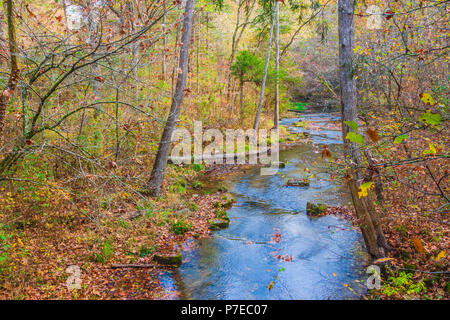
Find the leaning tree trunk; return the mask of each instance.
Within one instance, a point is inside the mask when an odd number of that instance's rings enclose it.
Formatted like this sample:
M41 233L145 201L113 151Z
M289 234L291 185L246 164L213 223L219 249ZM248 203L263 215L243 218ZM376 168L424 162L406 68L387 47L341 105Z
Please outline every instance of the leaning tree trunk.
M276 52L275 61L275 98L274 119L274 129L277 129L279 125L279 59L280 55L279 42L279 1L275 1L275 18L276 22L275 39Z
M253 129L257 129L258 128L259 120L263 102L264 96L264 92L267 75L268 68L270 56L270 51L275 21L275 11L276 7L274 7L274 12L273 14L271 27L269 37L268 45L266 53L265 66L264 71L261 88L258 107L257 112L255 118Z
M180 51L179 64L180 73L178 74L176 86L169 115L165 126L152 172L151 177L147 185L149 192L153 195L157 196L161 194L162 184L170 150L172 135L175 129L180 112L180 107L182 103L187 78L189 55L189 48L192 26L193 9L195 0L187 0L185 10L182 39L182 46Z
M358 145L345 138L350 129L343 121L357 121L356 92L356 87L354 77L353 52L353 19L354 15L353 0L339 0L338 5L339 43L339 66L341 105L341 111L342 131L344 143L344 154L345 158L349 163L349 177L348 182L355 210L361 226L361 230L368 250L371 255L375 257L380 257L384 256L384 251L382 243L384 241L379 220L373 207L372 198L368 196L360 198L358 194L359 187L363 178L359 169L362 163L362 159L361 152Z

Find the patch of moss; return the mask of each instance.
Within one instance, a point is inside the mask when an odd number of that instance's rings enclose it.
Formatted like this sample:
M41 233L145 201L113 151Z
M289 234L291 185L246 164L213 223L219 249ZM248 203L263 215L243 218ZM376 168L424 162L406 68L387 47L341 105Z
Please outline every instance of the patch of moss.
M177 253L173 254L155 254L153 258L154 261L160 264L166 265L179 266L182 264L182 257L181 253Z
M229 219L212 219L208 221L209 225L209 229L214 230L216 230L225 228L229 226Z
M308 216L317 216L322 214L326 211L327 207L326 205L320 203L316 204L314 204L308 201L306 210Z

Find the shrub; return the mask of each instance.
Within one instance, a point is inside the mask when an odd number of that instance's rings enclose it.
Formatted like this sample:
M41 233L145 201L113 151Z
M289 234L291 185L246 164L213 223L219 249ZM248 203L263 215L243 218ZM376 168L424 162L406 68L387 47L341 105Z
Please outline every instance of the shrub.
M170 225L171 225L171 230L177 235L181 235L190 230L192 226L190 223L185 222L181 220L177 220L177 219L173 221L172 221Z

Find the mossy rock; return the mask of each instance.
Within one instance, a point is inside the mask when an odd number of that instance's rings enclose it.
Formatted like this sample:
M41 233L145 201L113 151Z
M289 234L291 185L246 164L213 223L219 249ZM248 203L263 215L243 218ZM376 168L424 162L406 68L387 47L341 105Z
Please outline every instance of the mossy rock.
M227 217L223 219L212 219L208 221L210 230L215 230L222 229L228 227L230 222L228 217Z
M272 164L271 162L271 167L284 168L286 167L286 163L282 162L273 162Z
M222 208L226 209L230 209L232 206L235 200L233 199L229 199L222 203Z
M310 181L306 179L289 179L286 184L287 186L291 186L306 187L310 185Z
M293 142L297 140L297 137L292 135L288 135L286 138L287 141Z
M305 128L307 127L307 123L303 121L300 121L293 124L294 127L300 127Z
M314 204L310 202L307 203L306 211L308 216L317 216L322 214L326 211L327 207L326 205L320 203L318 204Z
M233 194L228 192L224 194L223 195L221 199L226 201L231 200L234 202L236 201L236 200L233 195Z
M228 188L225 183L219 183L216 188L217 188L217 191L220 192L227 192L228 190Z
M153 258L154 261L160 264L165 265L170 265L178 267L182 264L182 257L181 253L174 253L172 254L155 254Z

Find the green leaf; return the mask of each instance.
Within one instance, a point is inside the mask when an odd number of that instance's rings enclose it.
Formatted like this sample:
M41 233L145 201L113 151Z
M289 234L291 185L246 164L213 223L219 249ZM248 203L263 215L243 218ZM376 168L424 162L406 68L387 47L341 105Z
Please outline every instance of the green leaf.
M394 139L394 143L398 144L402 143L402 141L406 139L408 136L407 134L403 134L398 136Z
M431 125L437 125L441 123L441 118L440 114L434 114L429 111L431 110L427 110L427 112L423 114L419 117L419 121L421 121Z
M355 131L358 131L358 124L357 126L356 122L352 121L344 121L345 124Z
M364 137L359 134L355 132L349 132L345 138L352 142L357 143L362 145L364 142Z

